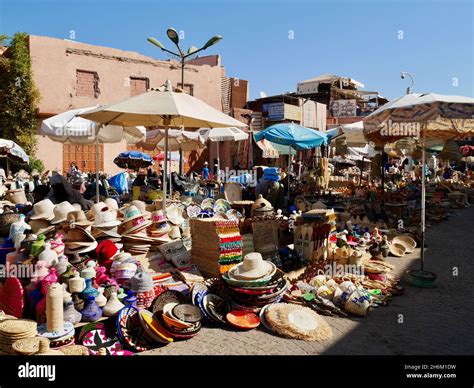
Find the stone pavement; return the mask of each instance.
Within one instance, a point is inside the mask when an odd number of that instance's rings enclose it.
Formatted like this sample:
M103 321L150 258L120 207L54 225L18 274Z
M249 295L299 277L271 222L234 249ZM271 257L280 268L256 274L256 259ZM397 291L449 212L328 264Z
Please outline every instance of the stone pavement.
M387 307L381 307L373 310L364 318L350 318L324 317L334 330L332 339L323 343L284 339L270 334L261 328L245 332L240 332L229 329L214 327L204 327L197 336L190 340L173 343L141 354L165 355L317 355L321 354L336 355L420 355L439 355L443 354L456 355L474 354L473 340L474 326L473 264L474 258L474 205L467 209L453 210L453 216L447 221L428 229L427 238L428 248L425 255L425 269L438 273L437 289L424 289L411 287L402 281L402 285L406 291L404 295L395 297ZM391 257L388 261L397 266L396 272L400 277L407 269L419 267L419 248L413 254L400 258ZM458 267L458 276L453 276L453 267Z

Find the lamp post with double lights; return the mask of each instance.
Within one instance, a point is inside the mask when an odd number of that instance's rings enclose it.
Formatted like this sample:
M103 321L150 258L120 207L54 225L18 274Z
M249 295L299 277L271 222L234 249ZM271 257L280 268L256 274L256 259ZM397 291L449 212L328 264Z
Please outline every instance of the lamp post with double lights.
M184 91L184 75L185 63L186 59L193 55L195 55L201 51L205 50L210 47L222 40L222 36L216 35L211 38L200 48L194 47L196 46L191 46L186 53L182 49L179 44L180 39L177 31L172 28L168 28L167 33L168 38L175 44L178 51L177 53L170 50L166 49L162 43L153 37L150 37L146 40L152 44L158 47L163 51L180 58L181 66L181 86ZM181 175L183 172L183 159L182 150L180 150L180 160L179 171Z

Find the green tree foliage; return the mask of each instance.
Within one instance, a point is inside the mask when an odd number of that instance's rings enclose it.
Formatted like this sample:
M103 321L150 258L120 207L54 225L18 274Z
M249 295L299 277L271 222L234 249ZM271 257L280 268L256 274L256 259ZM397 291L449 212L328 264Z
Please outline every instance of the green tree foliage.
M40 95L34 84L31 68L31 60L28 49L28 35L25 33L16 33L10 40L4 35L0 35L0 46L9 45L8 49L0 59L0 137L12 140L19 144L29 154L30 158L34 158L37 143L36 139L37 117L37 105L39 101Z

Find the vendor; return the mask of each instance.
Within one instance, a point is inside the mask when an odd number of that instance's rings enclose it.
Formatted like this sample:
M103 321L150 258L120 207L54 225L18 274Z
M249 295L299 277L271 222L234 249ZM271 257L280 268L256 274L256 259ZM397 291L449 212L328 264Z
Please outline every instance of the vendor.
M140 170L137 175L132 184L132 186L145 186L146 184L146 179L147 175L144 170Z
M201 175L204 180L209 180L209 172L208 163L206 160L204 163L204 167L202 168Z

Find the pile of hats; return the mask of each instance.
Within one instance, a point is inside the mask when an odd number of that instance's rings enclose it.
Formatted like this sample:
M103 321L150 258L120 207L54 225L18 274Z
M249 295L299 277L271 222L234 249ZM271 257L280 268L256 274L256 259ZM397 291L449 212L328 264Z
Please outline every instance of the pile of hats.
M66 220L67 224L62 227L67 233L65 243L66 246L65 253L69 255L77 255L95 250L97 246L97 242L91 233L91 228L92 222L88 220L85 214L82 210L75 210L68 213Z
M222 278L227 285L230 296L232 307L237 310L259 311L263 306L280 301L288 288L289 284L283 277L283 273L271 261L264 261L260 253L250 253L245 256L242 263L238 264L230 269L227 273L223 274Z
M37 323L33 321L29 320L22 319L18 319L12 316L6 315L2 312L0 314L0 351L9 354L13 353L12 345L18 340L22 340L35 337L37 334Z
M170 224L171 230L167 233L172 240L181 238L181 229L180 229L183 224L185 220L183 216L185 208L183 204L179 203L173 203L166 207L166 214Z
M203 315L199 307L189 303L187 297L181 292L174 290L166 290L158 295L152 306L154 327L164 333L167 337L177 339L185 339L193 337L201 330L201 322Z
M211 219L207 218L201 219L190 219L192 242L192 260L203 273L214 276L227 272L230 268L242 261L242 250L243 246L242 237L240 233L238 222L229 220Z
M29 224L34 234L38 235L40 234L44 234L46 235L54 231L54 226L50 223L55 217L54 211L55 207L51 200L45 199L34 204L33 209L33 215L30 216L29 220Z
M89 219L93 220L92 229L92 235L98 240L102 240L106 239L119 244L121 240L121 236L118 232L118 228L121 223L118 219L118 206L116 201L112 198L107 198L104 202L100 202L93 205L87 215Z
M122 239L125 251L137 256L143 256L147 254L151 247L151 239L147 234L146 229L153 223L149 219L150 213L143 209L143 213L136 205L130 205L123 209L123 219L118 232L122 235Z

